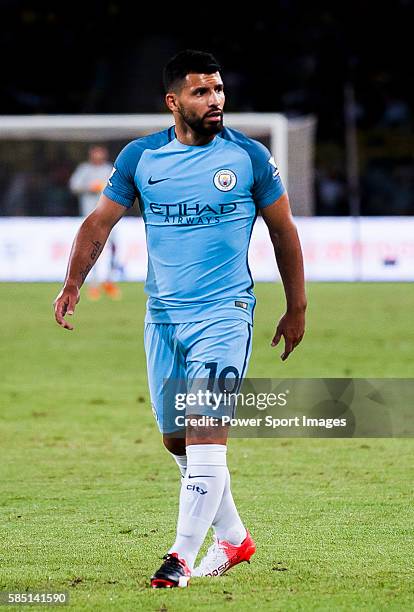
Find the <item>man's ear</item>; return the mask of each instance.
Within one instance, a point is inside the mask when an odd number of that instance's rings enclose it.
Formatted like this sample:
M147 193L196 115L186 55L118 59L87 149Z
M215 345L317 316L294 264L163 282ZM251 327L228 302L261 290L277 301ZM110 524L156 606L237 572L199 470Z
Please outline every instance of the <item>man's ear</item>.
M174 92L170 92L166 94L165 99L166 104L168 108L171 112L177 111L178 110L177 99L176 95Z

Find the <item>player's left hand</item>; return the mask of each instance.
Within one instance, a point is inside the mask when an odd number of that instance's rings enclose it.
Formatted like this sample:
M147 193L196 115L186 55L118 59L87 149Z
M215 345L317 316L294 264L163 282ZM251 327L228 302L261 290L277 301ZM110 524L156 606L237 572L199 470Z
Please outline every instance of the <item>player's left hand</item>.
M278 324L275 335L271 343L271 347L276 347L283 335L285 342L285 346L284 351L281 355L282 361L285 361L293 350L298 346L302 339L305 331L305 313L303 312L292 313L288 311L283 315Z

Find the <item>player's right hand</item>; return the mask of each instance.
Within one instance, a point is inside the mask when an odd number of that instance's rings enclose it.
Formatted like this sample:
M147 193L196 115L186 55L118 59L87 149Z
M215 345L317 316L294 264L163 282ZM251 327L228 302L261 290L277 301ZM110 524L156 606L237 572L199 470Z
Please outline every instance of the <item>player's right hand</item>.
M56 322L65 329L73 330L73 326L68 323L64 318L65 315L73 315L76 306L80 299L80 293L78 287L74 286L64 286L53 303Z

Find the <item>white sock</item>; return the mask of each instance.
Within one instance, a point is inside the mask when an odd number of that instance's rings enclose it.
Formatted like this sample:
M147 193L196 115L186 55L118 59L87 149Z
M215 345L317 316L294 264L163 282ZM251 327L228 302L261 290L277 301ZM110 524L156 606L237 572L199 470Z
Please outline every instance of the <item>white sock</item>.
M226 480L222 498L222 499L213 522L213 528L218 539L227 541L236 546L239 546L245 538L247 534L246 530L241 520L234 502L230 487L230 474L227 468Z
M216 514L222 498L227 474L226 457L227 446L216 444L187 445L187 469L186 474L182 481L181 487L176 539L169 552L176 552L180 558L184 558L188 565L192 570L199 550Z
M187 465L187 455L176 455L172 453L170 453L176 462L179 468L182 477L184 478L186 473Z
M212 525L218 539L227 541L236 546L240 545L246 537L247 533L238 513L231 491L230 485L231 481L229 472L227 468L227 473L225 485L221 501ZM176 462L179 468L181 475L184 479L187 467L187 455L177 455L170 453Z

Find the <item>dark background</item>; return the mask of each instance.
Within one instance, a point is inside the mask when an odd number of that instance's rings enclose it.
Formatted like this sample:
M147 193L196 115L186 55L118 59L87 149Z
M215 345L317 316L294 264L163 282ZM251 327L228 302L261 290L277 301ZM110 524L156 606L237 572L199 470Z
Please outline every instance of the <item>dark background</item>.
M344 85L352 82L355 91L358 132L361 212L366 215L414 215L413 113L414 109L413 71L411 66L414 6L414 0L396 0L380 5L376 2L341 2L318 3L278 0L269 5L232 6L208 4L178 5L167 10L158 5L136 5L118 0L77 3L20 2L3 0L0 39L2 63L0 114L154 113L165 112L161 79L162 67L171 55L186 47L212 51L222 65L227 96L226 111L283 112L289 117L313 113L318 119L316 158L316 214L335 215L349 214L345 156ZM3 143L0 152L0 185L4 193L17 161L25 154L13 143ZM60 167L44 169L63 190L73 167L73 158L61 152ZM25 205L17 214L51 214L43 200L36 197L32 206ZM77 214L74 199L65 199L57 214ZM36 142L25 148L27 158L34 161ZM13 214L13 210L0 209L0 214Z

